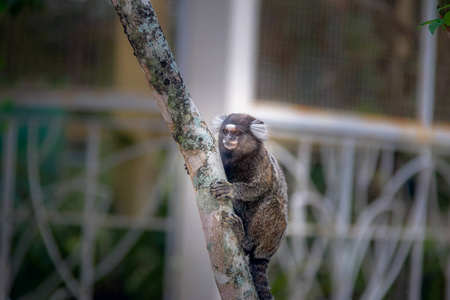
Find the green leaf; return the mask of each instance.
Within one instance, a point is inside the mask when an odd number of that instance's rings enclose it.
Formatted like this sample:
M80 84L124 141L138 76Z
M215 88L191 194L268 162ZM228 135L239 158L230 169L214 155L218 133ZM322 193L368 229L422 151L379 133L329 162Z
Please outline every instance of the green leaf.
M437 20L439 21L434 22L429 25L429 31L432 33L430 34L434 34L434 33L436 29L444 24L443 20L439 19Z
M443 16L443 21L445 25L450 26L450 13L446 13L444 17Z
M446 5L442 7L437 10L438 12L446 8L449 8L450 7L450 3L449 5Z
M430 20L423 23L418 26L417 29L419 29L424 26L432 23L442 21L441 19L432 19L434 20Z

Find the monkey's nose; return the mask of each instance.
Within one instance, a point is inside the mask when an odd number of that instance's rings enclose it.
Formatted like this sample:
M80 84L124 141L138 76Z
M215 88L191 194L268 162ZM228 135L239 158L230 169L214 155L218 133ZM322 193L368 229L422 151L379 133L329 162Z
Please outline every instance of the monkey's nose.
M232 135L231 136L230 134L226 136L226 139L229 141L236 141L236 137Z

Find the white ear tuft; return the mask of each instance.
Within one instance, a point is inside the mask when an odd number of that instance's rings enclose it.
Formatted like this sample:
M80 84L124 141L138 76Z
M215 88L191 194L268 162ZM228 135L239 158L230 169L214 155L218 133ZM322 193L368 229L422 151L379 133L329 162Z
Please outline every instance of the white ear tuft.
M219 114L214 116L211 122L212 126L212 129L213 133L217 133L219 132L223 122L226 119L227 115L223 114Z
M261 141L265 141L267 140L269 135L268 131L268 127L262 121L258 119L255 119L252 123L251 122L250 129L254 136Z

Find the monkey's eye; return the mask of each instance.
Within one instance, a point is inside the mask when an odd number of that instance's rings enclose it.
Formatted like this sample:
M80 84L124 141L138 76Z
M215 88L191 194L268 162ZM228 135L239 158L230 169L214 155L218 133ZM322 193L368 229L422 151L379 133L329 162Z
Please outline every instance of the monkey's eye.
M227 129L223 129L223 131L221 131L225 134L228 134L229 131Z
M241 132L236 130L234 133L234 135L238 136L242 133Z

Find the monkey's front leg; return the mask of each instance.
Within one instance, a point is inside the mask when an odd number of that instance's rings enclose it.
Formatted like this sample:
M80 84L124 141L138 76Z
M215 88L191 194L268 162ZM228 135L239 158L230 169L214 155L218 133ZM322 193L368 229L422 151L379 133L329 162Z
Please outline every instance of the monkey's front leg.
M211 187L210 191L213 196L219 201L226 201L228 197L229 198L233 199L234 197L234 193L233 184L227 181L219 181Z
M210 189L212 195L216 197L220 201L226 201L227 197L235 200L244 201L257 201L261 195L267 193L267 189L264 185L259 182L247 183L241 182L231 183L227 181L219 181L214 185Z

